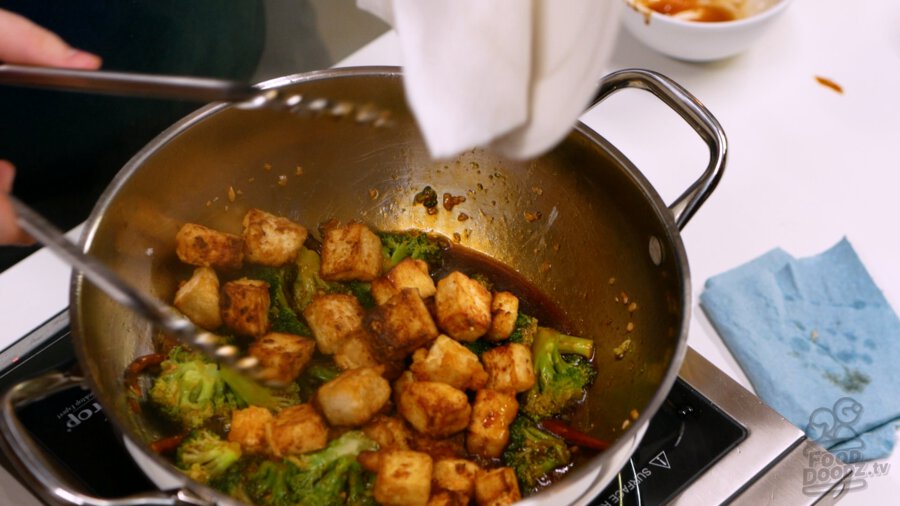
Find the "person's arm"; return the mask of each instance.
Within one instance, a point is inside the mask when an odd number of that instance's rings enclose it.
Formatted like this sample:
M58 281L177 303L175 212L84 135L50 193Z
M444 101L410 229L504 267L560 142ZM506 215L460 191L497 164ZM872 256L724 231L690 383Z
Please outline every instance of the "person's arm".
M0 62L7 63L86 69L98 69L102 61L98 56L73 48L55 34L14 13L0 9ZM0 244L29 244L32 239L17 226L15 214L7 197L11 192L15 171L14 166L6 160L0 160Z

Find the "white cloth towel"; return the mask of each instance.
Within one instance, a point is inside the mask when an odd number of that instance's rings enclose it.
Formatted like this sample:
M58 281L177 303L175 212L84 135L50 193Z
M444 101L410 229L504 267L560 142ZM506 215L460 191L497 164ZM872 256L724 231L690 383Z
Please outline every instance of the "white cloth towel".
M393 26L400 40L405 92L433 158L449 158L474 147L485 147L507 157L519 159L535 157L550 149L565 137L589 103L604 72L618 28L622 0L357 0L358 6L380 17Z

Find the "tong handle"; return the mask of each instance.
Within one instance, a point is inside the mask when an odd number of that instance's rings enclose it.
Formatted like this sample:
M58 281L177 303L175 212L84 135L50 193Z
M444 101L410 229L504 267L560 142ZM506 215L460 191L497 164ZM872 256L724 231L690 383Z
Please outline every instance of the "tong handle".
M159 98L178 99L203 102L222 101L236 102L251 101L263 92L258 88L246 83L221 79L122 72L38 67L12 64L0 64L0 83L13 85L128 96L143 96Z

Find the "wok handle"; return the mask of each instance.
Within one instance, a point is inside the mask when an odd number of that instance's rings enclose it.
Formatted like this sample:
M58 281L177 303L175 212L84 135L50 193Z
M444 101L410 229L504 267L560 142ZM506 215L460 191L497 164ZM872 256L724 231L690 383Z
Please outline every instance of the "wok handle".
M727 140L721 125L702 103L678 84L659 73L642 69L624 69L610 74L603 79L591 105L595 105L617 91L628 88L635 88L649 91L681 116L698 134L706 143L710 152L709 163L702 175L669 206L674 216L676 226L681 230L717 186L726 165L727 147Z
M80 506L211 506L208 502L201 499L186 489L167 491L156 491L137 494L121 498L107 499L88 496L73 490L53 472L53 466L32 438L17 416L16 407L37 401L58 392L83 384L82 378L60 373L52 373L24 381L7 390L0 398L0 433L5 441L4 449L21 475L33 485L32 490L43 491L44 500Z

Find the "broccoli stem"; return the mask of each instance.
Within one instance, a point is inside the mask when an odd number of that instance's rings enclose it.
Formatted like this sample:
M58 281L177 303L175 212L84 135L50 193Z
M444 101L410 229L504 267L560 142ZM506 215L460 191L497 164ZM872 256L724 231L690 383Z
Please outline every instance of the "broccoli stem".
M594 344L592 340L563 334L559 334L557 343L558 343L559 352L565 354L570 353L580 355L588 359L592 358Z

